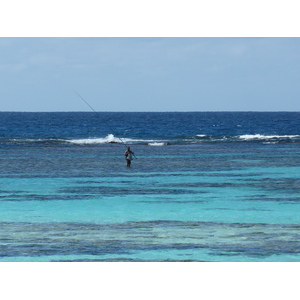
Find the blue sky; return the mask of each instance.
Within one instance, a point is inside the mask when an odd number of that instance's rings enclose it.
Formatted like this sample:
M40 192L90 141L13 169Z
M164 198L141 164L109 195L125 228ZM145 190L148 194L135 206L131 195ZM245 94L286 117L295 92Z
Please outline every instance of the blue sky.
M296 37L255 38L249 37L242 38L170 37L166 38L138 37L125 38L87 37L56 37L0 37L0 78L1 94L0 111L90 111L89 107L72 91L76 91L98 111L300 111L300 38Z

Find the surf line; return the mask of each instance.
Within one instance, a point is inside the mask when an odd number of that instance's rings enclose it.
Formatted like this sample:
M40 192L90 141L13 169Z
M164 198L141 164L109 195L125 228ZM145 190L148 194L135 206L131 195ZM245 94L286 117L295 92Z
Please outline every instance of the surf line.
M95 109L82 97L79 93L74 90L73 91L89 106L99 117L99 112L95 111ZM128 147L125 143L121 138L117 136L117 137L125 147ZM111 128L107 126L109 130L113 133L114 133L111 129ZM137 159L135 155L133 153L133 155L135 158L136 159Z

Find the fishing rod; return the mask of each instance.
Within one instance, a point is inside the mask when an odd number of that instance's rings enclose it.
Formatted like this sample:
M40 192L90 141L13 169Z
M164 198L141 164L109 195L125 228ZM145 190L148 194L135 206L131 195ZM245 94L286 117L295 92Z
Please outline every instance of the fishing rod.
M73 91L89 106L99 117L99 112L95 111L95 110L82 96L74 90ZM124 146L128 148L128 147L123 140L119 137L116 137L122 142L120 143L124 144ZM110 131L113 132L108 126L107 126ZM137 159L135 155L132 153L135 158Z

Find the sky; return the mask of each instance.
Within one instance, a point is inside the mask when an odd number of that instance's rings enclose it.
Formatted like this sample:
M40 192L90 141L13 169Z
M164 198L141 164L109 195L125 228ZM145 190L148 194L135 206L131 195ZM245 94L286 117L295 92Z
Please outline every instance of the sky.
M0 79L1 93L0 111L89 111L90 109L78 96L74 91L81 95L96 111L300 111L300 37L274 37L231 37L127 37L0 37Z
M280 1L260 0L242 1L236 0L186 1L162 0L143 1L137 0L83 1L57 0L45 1L27 0L12 0L2 4L0 13L0 111L87 111L91 110L75 92L79 93L96 111L300 111L300 28L297 4L294 0L286 0L283 6Z

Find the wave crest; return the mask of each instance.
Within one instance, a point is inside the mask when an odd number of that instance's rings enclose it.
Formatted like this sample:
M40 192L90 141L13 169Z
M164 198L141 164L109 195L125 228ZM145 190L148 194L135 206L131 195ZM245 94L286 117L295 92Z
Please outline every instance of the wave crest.
M110 134L103 138L92 138L80 139L76 139L68 140L67 142L75 144L97 144L114 143L120 143L121 141L112 134Z
M141 138L122 138L116 137L112 134L109 134L104 137L76 138L71 139L50 137L36 138L0 138L0 144L29 144L44 145L67 144L84 145L107 144L113 143L120 144L136 144L152 146L163 146L177 144L217 143L230 142L241 143L246 142L251 143L251 142L255 143L259 142L264 143L300 143L300 135L275 135L253 134L248 134L228 136L224 135L207 135L203 134L184 136L145 139Z
M292 139L299 138L300 136L298 135L267 135L256 134L252 135L243 135L239 136L240 139L245 140L270 140L287 139Z

